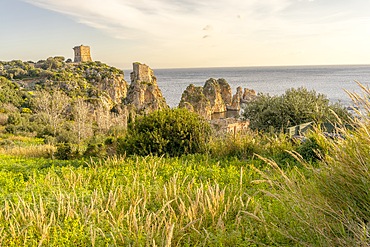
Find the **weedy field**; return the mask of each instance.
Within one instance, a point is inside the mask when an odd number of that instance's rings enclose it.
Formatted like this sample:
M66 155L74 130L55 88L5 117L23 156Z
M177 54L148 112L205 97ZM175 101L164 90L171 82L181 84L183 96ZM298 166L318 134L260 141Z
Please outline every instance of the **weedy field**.
M250 220L251 210L256 210L253 194L257 191L252 181L260 176L251 168L240 162L219 162L203 156L191 156L180 158L137 157L123 158L114 158L97 162L85 162L79 166L42 159L18 159L3 155L1 161L1 170L0 183L2 188L0 196L2 207L0 216L1 246L63 245L94 246L108 245L129 246L156 245L161 246L182 245L227 245L252 243L247 237L255 231Z
M329 152L321 162L311 163L301 159L294 153L298 165L280 165L271 160L256 156L250 159L241 159L236 157L216 158L210 155L189 155L178 158L147 156L115 157L99 160L80 160L62 161L29 154L20 152L8 154L3 150L0 161L0 246L283 246L367 246L369 242L370 177L368 170L370 162L368 124L364 124L344 140L326 140L321 134L315 134L317 139L325 142ZM46 147L44 153L50 152Z

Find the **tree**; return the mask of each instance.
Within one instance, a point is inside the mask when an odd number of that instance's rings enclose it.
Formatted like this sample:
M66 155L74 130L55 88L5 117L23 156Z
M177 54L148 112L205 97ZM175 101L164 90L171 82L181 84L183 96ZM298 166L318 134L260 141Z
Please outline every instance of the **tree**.
M83 140L84 139L91 137L93 135L92 126L92 122L91 111L89 105L82 98L78 98L74 104L73 105L72 110L72 114L74 121L74 129L77 134L78 143L80 144Z
M342 119L348 119L348 112L344 107L338 104L331 104L325 95L321 94L317 94L314 90L309 91L305 88L300 88L296 89L288 89L282 96L272 96L264 94L259 94L254 101L247 104L244 109L244 117L250 120L250 128L267 131L272 128L276 130L284 130L285 128L312 121L318 123L322 123L328 121L336 123L337 119L333 112Z
M125 153L130 154L149 155L147 154L159 155L180 156L184 154L200 153L205 151L205 148L211 133L209 123L198 115L198 114L190 112L184 108L178 109L165 109L151 113L145 116L138 117L134 122L129 125L128 132L125 138L121 139L120 138L118 152L121 154Z
M55 90L51 92L45 91L46 90L36 91L34 99L33 97L32 102L34 107L34 111L42 117L51 127L53 136L55 137L58 131L62 124L65 120L68 109L70 105L70 98L66 94L59 90Z

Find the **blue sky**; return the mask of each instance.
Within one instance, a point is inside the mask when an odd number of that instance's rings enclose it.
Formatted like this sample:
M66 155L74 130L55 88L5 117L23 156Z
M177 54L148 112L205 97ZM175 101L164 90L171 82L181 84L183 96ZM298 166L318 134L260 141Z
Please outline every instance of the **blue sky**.
M82 44L91 46L92 58L120 68L129 68L134 61L144 62L154 68L189 67L263 66L284 65L359 64L370 64L370 1L364 0L195 0L0 0L1 12L0 60L5 61L16 59L37 61L52 56L60 55L69 58L73 58L73 47Z

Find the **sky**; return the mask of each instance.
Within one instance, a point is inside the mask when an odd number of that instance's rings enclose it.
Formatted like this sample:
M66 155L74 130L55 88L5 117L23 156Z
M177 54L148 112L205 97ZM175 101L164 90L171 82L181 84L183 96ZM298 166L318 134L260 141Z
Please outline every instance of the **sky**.
M18 59L25 61L36 61L53 56L62 56L73 59L73 47L81 44L90 46L93 60L97 60L122 69L130 68L133 62L142 62L153 68L235 67L252 66L363 64L370 64L370 0L364 0L141 0L0 0L1 13L0 18L1 27L0 36L0 61L8 61Z

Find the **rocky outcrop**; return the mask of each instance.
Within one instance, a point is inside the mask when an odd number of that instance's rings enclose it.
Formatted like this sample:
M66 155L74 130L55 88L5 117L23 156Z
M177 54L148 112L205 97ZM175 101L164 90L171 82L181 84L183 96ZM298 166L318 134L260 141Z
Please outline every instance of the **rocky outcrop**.
M225 112L227 109L224 101L221 94L221 88L217 80L216 80L212 78L208 80L207 80L203 88L203 93L205 97L209 100L211 107L211 109L212 113L216 113Z
M231 88L225 79L217 79L209 78L203 87L195 87L194 85L190 85L183 93L179 107L185 107L192 111L196 112L202 116L207 119L211 119L212 114L226 112L229 105L230 107L232 97Z
M204 94L203 92L203 88L201 87L197 87L192 84L190 84L183 93L182 96L179 106L181 108L186 108L190 111L198 113L198 114L206 119L211 119L212 111L212 107L210 102Z
M243 89L240 87L238 87L235 95L233 95L231 104L227 109L231 111L238 111L241 109L241 105L249 102L255 98L256 96L256 92L253 90L245 88L243 93Z
M156 78L151 68L145 64L137 63L133 63L133 72L130 74L131 78L131 83L127 93L127 96L125 100L125 104L129 105L133 105L138 113L147 113L168 107L160 89L158 87Z
M220 93L226 107L230 105L231 105L232 101L232 91L230 86L226 80L222 78L220 79L217 80L217 81L221 91Z
M240 109L241 100L243 96L243 92L241 87L238 87L236 92L234 96L233 94L232 101L231 105L228 108L228 110L239 111Z
M255 90L246 88L244 88L243 96L242 99L242 103L247 103L255 99L256 98L256 94Z

